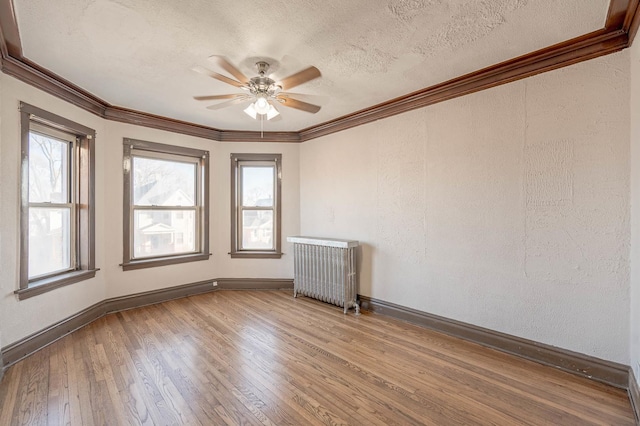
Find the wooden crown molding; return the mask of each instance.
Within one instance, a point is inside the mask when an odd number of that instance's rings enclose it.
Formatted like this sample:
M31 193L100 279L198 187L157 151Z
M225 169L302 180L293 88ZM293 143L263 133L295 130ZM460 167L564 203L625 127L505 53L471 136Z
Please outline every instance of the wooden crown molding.
M0 0L0 63L3 72L101 117L106 119L224 142L303 142L458 97L615 52L630 46L640 26L639 0L611 0L604 28L447 81L299 131L287 132L264 132L223 130L133 110L112 105L46 69L24 58L12 0Z
M22 50L13 3L11 0L2 0L0 3L0 46L3 60L7 56L18 57L22 57Z

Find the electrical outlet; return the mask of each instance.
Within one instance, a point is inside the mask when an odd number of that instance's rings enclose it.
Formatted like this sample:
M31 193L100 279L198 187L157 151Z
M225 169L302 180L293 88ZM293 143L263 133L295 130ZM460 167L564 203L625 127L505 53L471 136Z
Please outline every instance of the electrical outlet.
M213 287L217 287L218 286L218 282L217 281L213 281L212 283Z

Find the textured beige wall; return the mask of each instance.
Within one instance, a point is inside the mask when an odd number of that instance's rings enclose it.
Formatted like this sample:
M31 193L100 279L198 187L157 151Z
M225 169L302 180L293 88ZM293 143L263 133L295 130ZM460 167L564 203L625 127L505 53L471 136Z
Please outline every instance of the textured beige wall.
M631 169L631 287L630 291L631 299L631 328L630 332L631 360L631 365L635 373L636 378L640 384L640 38L636 37L634 44L630 50L631 64L630 118L631 138L631 153L630 157Z
M629 102L629 53L622 52L362 126L303 144L300 152L301 196L301 230L304 235L358 239L363 243L360 286L361 294L621 363L629 363Z
M298 180L299 144L223 143L104 120L0 73L2 118L0 132L0 232L2 239L0 249L0 329L3 346L10 344L106 298L120 296L216 278L291 278L293 274L293 257L285 256L279 260L230 259L228 255L230 248L230 168L229 152L277 152L283 154L283 237L299 233L299 189ZM19 302L13 292L17 289L19 273L19 200L20 130L19 101L24 101L92 128L96 129L96 265L100 270L95 278ZM210 250L214 256L205 261L123 272L119 266L122 260L122 140L124 136L132 138L209 150L211 154L211 172Z

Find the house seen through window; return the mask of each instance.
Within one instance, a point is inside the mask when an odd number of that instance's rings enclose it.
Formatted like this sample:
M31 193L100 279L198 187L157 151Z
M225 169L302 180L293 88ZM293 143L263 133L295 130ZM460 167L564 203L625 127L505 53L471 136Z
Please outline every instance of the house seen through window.
M33 124L29 133L29 248L28 275L30 279L70 270L75 267L75 246L73 223L75 223L75 199L72 182L73 170L72 170L75 136Z
M128 205L125 230L125 257L123 265L126 269L195 260L201 260L208 257L208 233L206 185L208 162L208 152L193 149L126 139L124 143L125 161L129 168L125 170L125 204Z
M280 208L281 154L232 154L232 248L231 253L232 257L280 257Z

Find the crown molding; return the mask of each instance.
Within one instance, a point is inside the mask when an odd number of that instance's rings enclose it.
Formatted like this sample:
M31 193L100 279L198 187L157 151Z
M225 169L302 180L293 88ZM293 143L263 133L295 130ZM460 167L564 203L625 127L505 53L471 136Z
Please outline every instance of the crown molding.
M108 120L174 132L191 136L201 137L206 139L219 140L221 136L221 131L217 129L151 114L111 105L107 105L102 113L102 117Z
M30 85L70 103L91 113L104 117L104 113L108 105L98 98L76 86L72 83L32 63L24 58L17 59L11 56L3 57L1 65L2 72L6 74L14 77Z
M621 30L609 31L603 29L544 49L503 62L409 94L396 98L316 126L300 130L301 140L305 141L372 122L409 111L501 85L590 59L616 52L627 47L627 34Z
M303 142L362 125L409 111L462 96L619 51L631 45L640 25L640 0L611 0L604 28L482 69L370 107L299 131L283 132L265 132L224 130L196 124L112 105L46 69L24 58L12 0L0 0L0 63L3 72L105 119L173 132L223 142Z
M2 0L0 3L0 37L3 41L0 41L1 50L3 59L8 55L21 58L22 56L22 48L15 15L15 11L11 0Z

